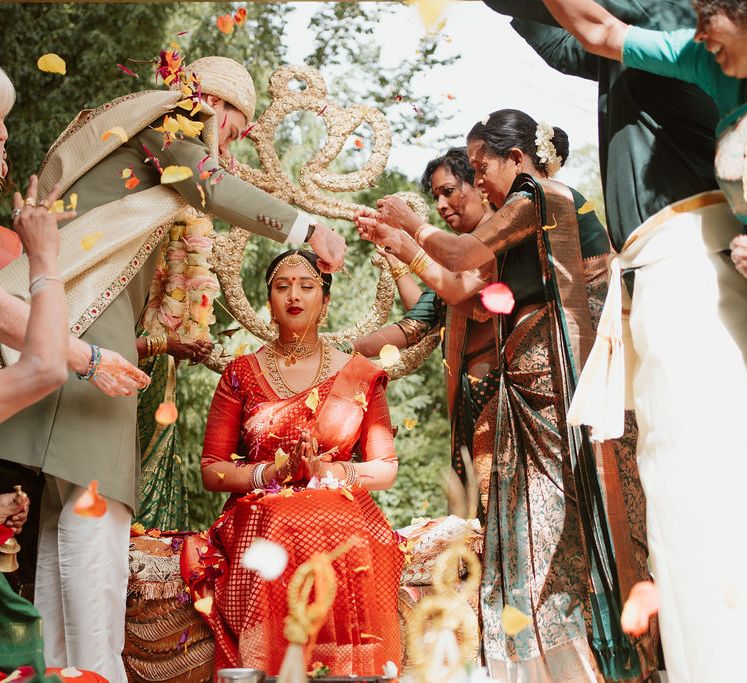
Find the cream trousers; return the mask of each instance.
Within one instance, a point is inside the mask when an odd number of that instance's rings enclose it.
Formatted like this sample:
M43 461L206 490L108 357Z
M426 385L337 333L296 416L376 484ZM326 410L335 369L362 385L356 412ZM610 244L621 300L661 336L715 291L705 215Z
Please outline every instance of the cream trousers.
M73 506L85 489L48 475L41 505L41 523L36 577L35 604L43 619L44 651L47 666L60 667L73 666L98 673L113 683L126 683L127 679L121 654L124 645L125 612L128 577L128 555L131 514L128 506L107 498L107 513L101 518L82 518L73 512Z

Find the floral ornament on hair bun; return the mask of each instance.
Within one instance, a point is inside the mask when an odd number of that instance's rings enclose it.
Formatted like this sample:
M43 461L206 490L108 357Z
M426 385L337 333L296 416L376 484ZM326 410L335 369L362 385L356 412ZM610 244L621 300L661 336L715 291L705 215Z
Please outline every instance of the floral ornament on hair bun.
M562 158L557 154L557 150L552 141L555 134L554 128L545 122L540 122L537 127L535 141L537 152L537 156L540 162L544 167L549 177L553 177L558 172L562 166Z

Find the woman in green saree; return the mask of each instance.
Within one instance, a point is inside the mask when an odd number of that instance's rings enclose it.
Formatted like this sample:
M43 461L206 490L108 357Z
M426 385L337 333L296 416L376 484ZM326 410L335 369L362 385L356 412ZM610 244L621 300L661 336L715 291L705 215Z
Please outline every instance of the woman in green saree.
M606 234L579 193L548 178L568 156L568 140L563 132L538 123L522 112L502 109L474 127L468 137L468 152L477 183L499 211L469 234L452 235L421 223L397 197L381 199L376 217L361 215L358 221L360 235L387 248L426 277L435 269L447 269L462 286L465 300L482 290L459 273L475 268L485 277L508 284L517 303L511 314L492 316L499 364L493 373L496 389L491 398L496 426L488 491L481 599L484 655L491 677L505 681L570 682L635 679L649 674L656 656L639 656L619 625L619 587L612 543L592 447L584 431L568 425L565 418L575 382L594 338L590 300L603 297L609 245ZM518 633L508 633L502 618L506 607L514 607L530 617L530 625ZM636 568L641 579L646 577L645 552Z

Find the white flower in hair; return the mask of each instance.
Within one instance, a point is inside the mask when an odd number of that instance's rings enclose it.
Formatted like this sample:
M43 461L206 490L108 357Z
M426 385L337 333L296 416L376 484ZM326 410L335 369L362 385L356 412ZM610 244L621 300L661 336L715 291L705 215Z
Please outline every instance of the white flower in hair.
M555 134L554 128L545 122L540 122L537 127L535 141L537 152L537 156L540 162L544 167L549 177L553 177L558 172L562 165L562 161L552 140Z

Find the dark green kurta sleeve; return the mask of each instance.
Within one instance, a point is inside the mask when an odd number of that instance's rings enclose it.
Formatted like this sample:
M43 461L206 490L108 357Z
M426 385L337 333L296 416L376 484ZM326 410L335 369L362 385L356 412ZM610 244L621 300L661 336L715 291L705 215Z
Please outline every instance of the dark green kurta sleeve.
M438 295L430 288L425 288L419 299L403 318L418 321L426 324L429 330L434 328L443 324L443 306L442 301Z

